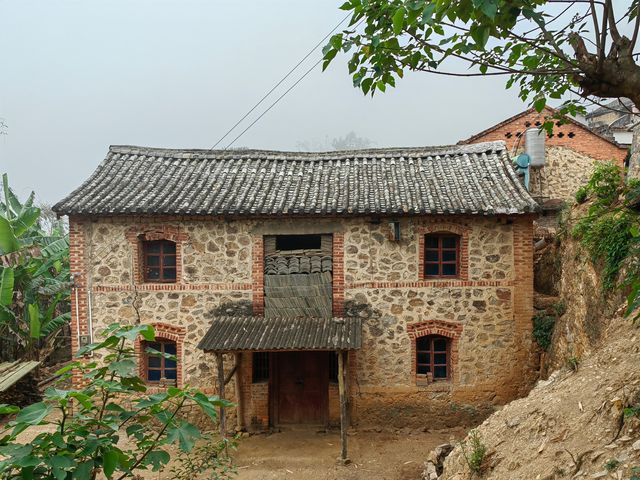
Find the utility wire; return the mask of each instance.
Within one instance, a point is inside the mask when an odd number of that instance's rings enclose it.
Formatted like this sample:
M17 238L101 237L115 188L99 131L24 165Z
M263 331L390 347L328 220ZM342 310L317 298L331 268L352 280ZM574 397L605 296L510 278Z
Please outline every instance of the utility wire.
M241 123L259 106L303 63L306 59L310 57L315 50L325 42L327 38L345 22L350 16L350 14L346 16L328 33L297 63L294 67L290 69L288 73L269 90L254 106L231 127L209 150L213 150L217 146ZM238 137L225 148L227 148L240 137Z
M320 58L317 62L312 65L308 70L279 97L262 113L250 124L237 136L223 149L227 150L268 112L283 98L295 87L317 66L322 62L323 58Z

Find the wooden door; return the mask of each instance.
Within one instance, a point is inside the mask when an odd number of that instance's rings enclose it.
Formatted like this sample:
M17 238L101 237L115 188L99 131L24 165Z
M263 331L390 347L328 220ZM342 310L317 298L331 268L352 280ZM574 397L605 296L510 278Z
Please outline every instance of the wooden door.
M324 425L328 419L328 396L329 362L328 352L278 352L277 365L278 377L277 382L278 388L277 403L278 419L279 423L313 424Z

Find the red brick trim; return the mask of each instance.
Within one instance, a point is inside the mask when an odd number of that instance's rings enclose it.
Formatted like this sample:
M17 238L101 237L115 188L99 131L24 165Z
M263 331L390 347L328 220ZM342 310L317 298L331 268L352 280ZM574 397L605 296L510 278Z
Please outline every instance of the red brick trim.
M184 353L183 346L186 333L185 328L163 323L152 323L151 325L154 327L156 340L168 340L176 342L177 372L177 387L183 387L183 373ZM142 348L143 338L139 336L135 341L134 350L138 359L138 369L140 378L146 378L146 372L144 360L145 356ZM159 388L157 385L153 384L153 387Z
M416 339L428 335L440 335L451 339L450 346L450 355L449 364L450 372L449 381L453 383L457 383L459 379L458 364L458 358L459 340L462 334L463 326L461 323L438 320L429 320L420 322L407 325L407 332L411 340L411 375L416 382Z
M133 263L133 278L136 285L156 285L156 283L146 282L144 280L142 269L140 268L143 263L143 258L142 241L168 240L176 243L176 284L182 283L182 243L189 239L188 235L178 226L163 224L160 225L137 225L128 229L125 235L133 249L132 256L135 259Z
M509 287L515 285L515 280L486 281L482 280L480 281L458 280L460 279L446 280L430 279L413 282L383 282L379 281L371 282L357 282L346 284L344 288L348 290L359 289L404 288L426 288L463 287Z
M109 285L97 285L93 287L93 292L110 292L141 291L248 291L252 290L253 285L250 283L218 283L196 284L190 284L182 283L178 284L170 283L148 283L143 285L133 286L129 284Z
M470 227L456 223L446 222L436 222L432 224L417 226L415 230L418 237L418 280L425 280L424 266L425 243L425 235L430 233L443 232L452 233L460 236L460 257L459 261L460 269L459 275L454 279L464 281L468 280L469 261L469 237ZM450 279L435 279L429 278L428 280L432 282L437 282L438 285L443 285L443 282L450 282Z
M264 239L262 235L254 235L253 239L252 260L252 292L253 314L259 316L264 314Z
M333 232L333 250L332 254L333 258L332 286L333 306L333 315L336 317L342 317L344 314L344 304L345 298L344 293L345 289L344 270L344 232Z

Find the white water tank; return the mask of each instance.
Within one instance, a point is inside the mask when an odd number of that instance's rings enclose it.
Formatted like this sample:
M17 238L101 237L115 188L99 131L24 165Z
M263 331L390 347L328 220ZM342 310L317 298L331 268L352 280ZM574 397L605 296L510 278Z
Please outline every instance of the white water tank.
M537 168L545 166L545 147L546 131L538 128L530 128L525 131L525 152L530 158L530 167Z

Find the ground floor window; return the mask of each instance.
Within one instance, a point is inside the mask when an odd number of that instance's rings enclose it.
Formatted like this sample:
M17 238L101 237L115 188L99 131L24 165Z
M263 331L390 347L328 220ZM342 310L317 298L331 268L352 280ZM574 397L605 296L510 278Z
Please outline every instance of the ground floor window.
M252 379L253 383L257 383L267 381L269 380L269 352L254 352L252 359Z
M146 380L151 383L166 383L175 385L177 382L177 349L176 342L168 340L158 340L153 342L144 342L142 346L145 358L145 368ZM155 353L147 351L148 348L160 353Z
M441 380L445 380L449 378L450 370L449 372L450 340L446 337L435 335L430 335L416 338L416 374L431 376L434 381Z

